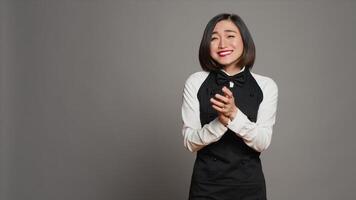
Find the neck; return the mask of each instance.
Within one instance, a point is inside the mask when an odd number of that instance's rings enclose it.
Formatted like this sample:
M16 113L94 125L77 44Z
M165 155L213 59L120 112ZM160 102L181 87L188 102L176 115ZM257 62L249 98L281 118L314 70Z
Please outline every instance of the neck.
M228 74L232 76L240 72L242 68L242 66L229 65L231 66L226 66L223 68Z

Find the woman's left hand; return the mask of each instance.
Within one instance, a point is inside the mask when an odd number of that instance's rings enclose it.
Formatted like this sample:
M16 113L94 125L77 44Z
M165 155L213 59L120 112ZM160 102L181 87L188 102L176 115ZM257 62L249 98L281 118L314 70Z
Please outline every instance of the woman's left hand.
M211 106L220 113L231 119L232 121L238 111L238 109L236 105L235 106L235 102L233 94L225 85L222 89L223 93L224 91L224 96L220 95L221 94L216 94L215 97L210 99L210 101L213 105Z

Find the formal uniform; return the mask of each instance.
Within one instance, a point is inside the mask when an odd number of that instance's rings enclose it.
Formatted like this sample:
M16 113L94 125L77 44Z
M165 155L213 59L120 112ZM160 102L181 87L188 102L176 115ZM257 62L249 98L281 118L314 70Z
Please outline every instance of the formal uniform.
M265 180L261 163L260 156L261 152L269 146L272 134L272 128L275 122L277 102L278 90L277 86L272 79L265 76L252 73L249 69L244 67L240 72L232 76L222 69L210 72L203 71L194 73L187 79L183 94L183 101L182 108L184 145L189 151L197 153L192 174L188 200L267 200ZM218 119L218 112L213 108L210 100L217 93L222 94L222 90L223 85L227 87L232 91L238 111L236 117L225 127Z

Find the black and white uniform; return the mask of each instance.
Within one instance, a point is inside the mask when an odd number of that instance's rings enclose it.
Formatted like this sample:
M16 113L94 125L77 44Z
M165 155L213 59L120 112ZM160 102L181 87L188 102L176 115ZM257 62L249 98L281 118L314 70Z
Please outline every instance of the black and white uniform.
M184 139L184 145L190 152L197 152L196 159L194 165L189 194L189 200L266 200L266 186L260 158L260 153L270 145L273 125L275 124L278 94L278 89L276 84L271 78L253 73L247 68L243 67L238 74L231 76L223 69L211 72L201 71L191 74L186 81L183 92L182 113L183 125L182 132ZM225 126L217 119L218 113L212 108L210 100L217 93L221 93L221 89L225 84L233 93L238 111L234 119Z

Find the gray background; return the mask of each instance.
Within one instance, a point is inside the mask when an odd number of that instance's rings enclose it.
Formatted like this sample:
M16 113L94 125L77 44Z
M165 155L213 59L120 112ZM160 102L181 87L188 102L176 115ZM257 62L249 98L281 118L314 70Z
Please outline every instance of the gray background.
M122 199L126 200L159 199L181 200L187 198L193 164L195 156L184 148L181 132L181 96L184 83L189 74L199 70L198 49L203 30L209 19L221 12L231 12L239 14L249 27L257 48L256 62L253 71L273 78L279 86L279 98L277 118L271 145L261 156L267 183L268 198L274 200L294 200L356 199L355 130L355 88L356 26L356 1L319 1L215 1L211 0L177 1L150 0L122 1L81 1L77 0L51 1L4 1L0 4L1 34L0 50L1 62L1 97L0 200L73 200Z

